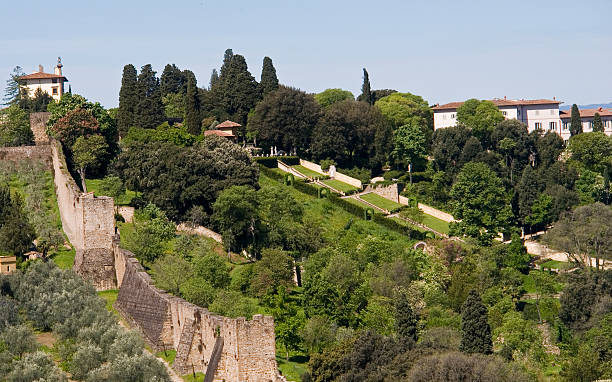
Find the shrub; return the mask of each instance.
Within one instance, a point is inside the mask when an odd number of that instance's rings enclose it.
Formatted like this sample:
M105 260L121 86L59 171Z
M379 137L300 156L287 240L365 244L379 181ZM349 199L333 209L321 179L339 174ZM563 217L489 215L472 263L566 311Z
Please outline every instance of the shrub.
M321 169L324 171L328 171L332 165L336 166L336 162L333 160L329 159L325 159L320 162Z
M348 176L355 178L359 180L363 183L365 184L369 183L370 180L372 176L371 171L371 170L366 168L362 168L354 167L356 168L348 169L337 169L337 171Z

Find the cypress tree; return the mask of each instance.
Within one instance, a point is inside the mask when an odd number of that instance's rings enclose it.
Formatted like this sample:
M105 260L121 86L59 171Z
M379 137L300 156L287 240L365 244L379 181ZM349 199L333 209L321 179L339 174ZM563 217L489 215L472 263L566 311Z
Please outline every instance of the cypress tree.
M228 68L231 62L234 55L232 49L226 49L226 51L224 53L224 57L222 66L220 71L220 75L223 75L224 73Z
M266 56L263 60L263 64L260 83L259 85L261 90L262 97L263 97L270 92L278 89L279 83L277 76L276 71L270 58Z
M604 127L602 122L601 117L599 113L595 113L593 118L592 125L592 131L595 132L604 132Z
M123 72L122 83L119 95L119 107L117 113L117 122L119 134L121 136L125 136L129 128L135 125L136 119L135 114L135 110L138 103L137 74L135 67L130 64L124 66ZM68 92L72 92L70 88Z
M231 119L245 126L247 121L247 116L249 112L260 99L258 89L258 85L254 78L248 70L247 63L243 56L239 55L232 55L231 60L228 66L221 69L221 74L214 90L214 94L220 107L229 115Z
M201 118L200 105L198 91L195 78L189 78L187 85L187 90L185 98L184 96L185 106L185 124L189 133L193 135L199 135L201 131Z
M579 134L583 132L582 123L579 110L576 104L572 104L571 115L570 132L571 136L573 136Z
M138 126L145 128L155 128L165 120L164 108L163 106L160 87L160 80L155 76L156 72L152 70L152 66L148 64L141 67L141 72L138 76L137 89L138 102L135 109L135 121Z
M8 204L4 204L1 212L0 221L0 252L8 252L16 255L25 253L30 247L36 236L35 232L28 220L23 208L23 202L19 195L8 196ZM0 199L5 202L8 188L1 190L5 187L0 187Z
M402 295L398 297L396 306L395 319L396 332L398 336L407 348L411 348L417 342L417 329L418 317L412 308L406 296Z
M216 69L214 67L213 69L210 77L209 88L210 90L217 82L219 78L219 75Z
M373 104L373 99L370 86L369 75L366 69L367 68L363 68L363 76L362 93L358 98L359 101L368 102L366 103Z
M492 353L492 347L491 330L488 321L488 312L479 295L475 290L471 290L466 300L462 306L462 321L461 323L462 337L460 345L460 350L467 353L479 353L488 354Z
M160 78L160 86L162 98L171 93L178 93L182 91L186 85L186 80L182 71L174 64L167 64L164 69Z

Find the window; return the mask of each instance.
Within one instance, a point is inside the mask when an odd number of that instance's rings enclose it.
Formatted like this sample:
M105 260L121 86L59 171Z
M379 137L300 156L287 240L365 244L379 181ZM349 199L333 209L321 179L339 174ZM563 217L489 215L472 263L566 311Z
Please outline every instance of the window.
M505 118L507 115L507 111L502 111L502 114Z
M550 112L551 115L555 115L555 110L553 109L551 109Z
M569 126L569 123L567 122L563 122L562 125L563 130L568 130Z
M550 122L549 125L549 130L556 130L556 122Z
M520 109L517 109L517 115L520 116L521 112L520 114Z
M542 129L542 124L541 122L537 122L535 123L535 127L536 131L538 129Z
M453 114L455 113L451 114L451 119L455 119L455 114Z
M57 87L53 87L52 89L52 93L53 95L57 95L58 93L58 89Z
M53 78L52 81L52 83L58 83L58 79L57 78Z

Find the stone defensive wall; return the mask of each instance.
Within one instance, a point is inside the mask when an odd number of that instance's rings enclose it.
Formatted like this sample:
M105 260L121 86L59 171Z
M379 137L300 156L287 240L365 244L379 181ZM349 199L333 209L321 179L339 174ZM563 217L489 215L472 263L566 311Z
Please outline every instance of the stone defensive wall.
M9 161L18 162L24 160L32 160L44 163L48 168L52 168L51 149L49 146L21 146L19 147L0 147L0 161Z
M119 247L119 241L114 241L113 246L114 260L119 291L115 307L131 324L141 330L147 343L156 351L175 349L177 352L173 367L179 374L187 374L193 370L207 374L205 381L249 382L287 381L278 373L275 355L274 319L269 316L255 315L249 322L244 318L233 319L213 314L206 309L196 306L155 287L152 280L132 253Z

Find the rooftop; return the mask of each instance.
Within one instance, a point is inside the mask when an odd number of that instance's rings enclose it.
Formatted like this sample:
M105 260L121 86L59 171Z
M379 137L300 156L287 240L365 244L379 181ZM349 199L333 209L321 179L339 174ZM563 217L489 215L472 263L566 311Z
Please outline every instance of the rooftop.
M225 128L239 127L243 126L239 124L231 121L229 120L227 120L223 122L217 125L216 124L216 129Z
M221 130L206 130L205 132L204 130L204 135L207 136L214 135L224 137L235 137L235 135L230 132L225 131Z
M64 81L68 81L68 79L62 75L58 75L49 73L45 73L40 71L39 72L35 72L30 74L19 77L20 80L41 79L45 79L60 78L64 80Z
M612 109L605 109L601 107L596 109L583 109L579 110L581 118L587 118L594 117L595 113L599 113L601 117L606 116L612 116ZM559 113L561 119L567 119L571 118L571 110L560 110Z
M505 99L495 99L489 100L499 107L504 106L513 106L532 105L536 105L559 104L562 102L555 100L542 99L532 100L513 100L503 98ZM456 109L461 106L465 102L453 102L442 105L437 105L432 108L434 110L445 110Z

